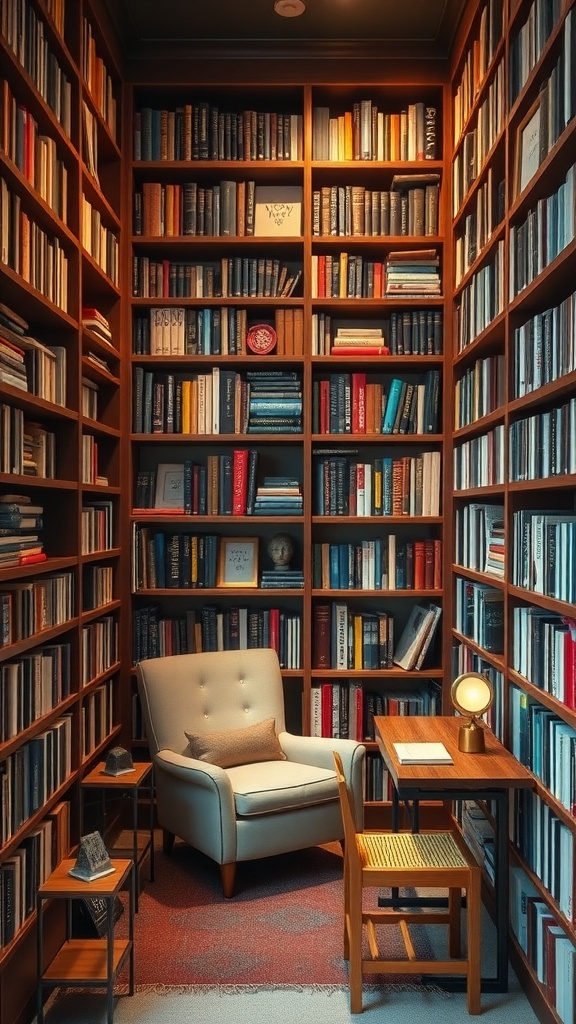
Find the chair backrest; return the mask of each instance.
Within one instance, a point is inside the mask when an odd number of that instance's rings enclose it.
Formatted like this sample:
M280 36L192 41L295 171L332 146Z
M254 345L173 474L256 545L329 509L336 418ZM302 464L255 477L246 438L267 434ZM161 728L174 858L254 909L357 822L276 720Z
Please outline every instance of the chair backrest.
M141 661L138 666L138 685L147 737L153 756L158 750L169 749L181 754L186 753L187 741L184 730L200 733L250 726L273 716L277 733L285 731L284 698L281 671L276 651L269 649L245 650L178 655Z
M339 797L344 829L345 850L347 855L352 856L356 850L356 830L353 799L344 774L341 757L338 752L333 751L334 760L338 786Z

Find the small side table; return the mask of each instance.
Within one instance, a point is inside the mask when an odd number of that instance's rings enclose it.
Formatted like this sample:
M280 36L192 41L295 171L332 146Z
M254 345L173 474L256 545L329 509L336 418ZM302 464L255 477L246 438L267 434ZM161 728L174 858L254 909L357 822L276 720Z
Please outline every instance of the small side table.
M63 987L94 987L105 988L107 992L107 1023L113 1024L115 981L127 957L129 961L129 995L134 993L134 920L135 872L133 861L129 859L115 859L111 861L115 872L90 882L72 877L68 872L76 863L75 858L62 861L40 887L37 894L37 1023L44 1024L44 992L46 988ZM103 938L72 939L72 903L74 899L100 897L106 904L106 934ZM67 900L67 922L66 939L47 969L43 965L43 900L60 898ZM115 901L122 888L127 885L129 895L128 903L129 925L128 939L114 938L114 909Z
M102 828L105 832L106 796L109 791L128 795L132 802L132 843L127 842L128 835L122 832L114 844L111 852L119 856L129 854L134 861L136 874L135 901L135 910L138 911L139 885L139 869L146 855L149 854L149 877L152 882L154 878L154 783L152 762L135 762L133 771L115 777L104 773L105 762L101 761L81 781L82 790L97 789L102 790ZM147 834L140 831L138 817L139 791L147 785L149 792L149 826ZM83 815L83 800L80 807Z

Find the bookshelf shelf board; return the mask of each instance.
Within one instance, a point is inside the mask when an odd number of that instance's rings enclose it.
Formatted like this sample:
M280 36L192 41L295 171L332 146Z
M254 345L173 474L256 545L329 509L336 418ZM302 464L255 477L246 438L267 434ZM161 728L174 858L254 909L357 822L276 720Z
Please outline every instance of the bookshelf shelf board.
M99 495L119 495L123 492L121 487L107 484L99 484L81 483L81 489L84 495L88 495L92 494Z
M443 678L443 669L430 669L422 668L418 670L406 670L399 667L394 668L372 670L366 669L311 669L311 675L313 679L322 678L337 680L352 678L362 678L371 679L384 678L397 680L408 679Z
M117 439L121 437L121 433L120 428L109 426L99 421L91 419L87 417L82 417L81 422L84 434L90 434L96 436L115 438ZM115 489L106 485L108 490L112 491ZM87 487L92 485L83 485L83 490Z
M452 638L458 641L468 648L474 653L479 655L486 661L495 667L499 672L504 672L505 668L504 658L502 654L498 654L488 651L473 640L460 632L454 628L451 628Z
M443 517L423 516L410 516L406 515L398 516L366 516L362 517L352 516L328 516L314 515L312 518L312 525L342 524L349 525L357 525L376 524L380 525L415 524L441 524L443 521Z
M100 161L104 163L115 161L120 161L122 157L121 149L114 139L106 122L96 104L86 83L83 79L82 100L86 102L97 122L98 126L99 156Z
M2 265L2 301L12 308L25 308L28 321L33 320L44 327L60 329L67 327L77 330L79 325L71 316L47 298L32 285L23 283L22 279L8 266Z
M41 563L10 568L0 569L0 584L1 584L12 578L33 578L48 572L55 572L65 569L74 567L76 563L76 559L72 556L64 558L54 558L48 557L46 561ZM71 623L76 620L70 620Z
M0 744L0 756L3 759L9 756L13 751L17 750L23 741L28 741L43 731L53 721L60 717L73 707L77 700L78 696L75 691L64 700L60 702L48 712L33 722L25 729L18 733L18 735Z
M106 272L100 266L88 251L83 246L81 252L83 268L83 280L86 285L86 290L89 294L98 296L99 298L104 297L109 300L120 298L120 291L119 286L115 284Z
M159 510L155 513L150 514L144 514L139 510L134 510L131 514L131 520L135 522L150 523L158 523L168 526L173 523L177 523L189 525L193 523L226 525L244 523L251 525L262 524L274 524L280 529L283 523L300 524L306 520L304 516L291 516L287 515L277 516L246 515L242 516L234 515L213 515L179 514L167 516Z
M502 345L506 317L504 312L500 312L490 323L489 325L474 338L472 342L454 356L454 370L464 364L472 361Z
M96 384L107 385L118 387L120 386L120 379L96 364L85 355L82 357L82 373Z
M444 361L443 357L439 355L406 355L388 355L362 356L362 366L370 367L370 372L386 372L388 368L401 369L405 368L411 372L418 372L418 368L427 367L442 366ZM337 351L332 354L320 356L312 356L310 361L312 366L320 366L327 369L332 366L342 363L346 364L355 363L358 357L352 355L340 356Z
M350 444L366 443L371 444L380 444L384 441L388 444L392 443L396 445L409 444L423 445L428 444L440 444L443 440L443 434L407 434L397 433L393 434L371 433L337 433L335 434L313 434L311 440L316 444L328 443L332 445L341 444L345 441Z
M362 315L360 311L373 309L378 310L382 315L382 310L394 309L443 307L444 301L444 296L434 294L429 296L418 295L414 296L406 295L400 298L385 296L381 298L315 298L311 299L312 308L332 308L336 311L334 315Z
M279 596L286 597L297 597L302 598L304 594L304 588L264 588L256 587L252 588L240 587L234 587L233 592L226 588L219 588L192 587L188 588L155 588L145 589L141 588L134 591L134 594L140 596L145 595L150 597L159 596L185 597L189 598L193 595L202 597L221 598L228 597L257 598L261 601L264 597L272 599Z
M321 245L323 247L356 247L361 244L362 251L369 251L372 247L377 248L379 252L383 253L390 249L395 249L401 248L408 251L412 248L441 248L445 242L443 236L435 235L321 235L312 237L313 246Z
M63 243L68 256L72 250L77 250L77 241L73 233L64 222L34 188L11 160L0 152L0 167L12 190L19 195L24 198L26 212L30 215L32 220L52 236L58 236Z
M119 216L93 177L85 166L82 167L82 188L92 206L102 214L107 226L119 230L121 226L121 221Z
M39 823L51 810L54 806L62 800L65 795L77 781L79 773L77 769L72 772L58 788L46 801L43 807L38 810L26 820L23 824L0 849L0 856L3 861L13 853L21 843L28 833L36 827Z
M212 296L206 297L175 297L171 296L143 297L133 296L131 302L134 307L142 308L162 306L166 307L187 305L218 306L274 306L303 306L303 297L229 296L225 297ZM139 360L156 360L160 357L133 356ZM254 362L254 357L228 357L229 360L247 359ZM288 361L294 361L294 357L284 357ZM382 300L373 300L380 305ZM269 357L275 362L278 357ZM161 357L162 362L168 357ZM354 304L356 309L358 299ZM176 357L181 361L182 357Z
M108 614L120 608L121 604L120 600L116 599L106 604L101 605L93 609L87 609L81 612L80 618L82 623L86 623L94 619L97 619L104 615Z
M455 298L457 298L486 260L493 254L493 250L505 236L505 223L503 220L493 231L490 237L460 280L455 286L454 293Z
M399 588L391 589L367 589L355 588L345 589L323 588L322 589L312 589L312 597L334 598L355 597L382 597L389 598L394 597L415 599L413 597L424 598L434 598L439 601L443 594L443 589L403 589Z
M331 174L341 172L348 174L352 171L363 173L372 171L377 172L380 177L384 170L392 175L396 172L403 173L414 173L443 172L444 164L442 160L423 160L408 161L394 160L390 161L364 160L325 161L311 160L310 165L313 170L326 170Z
M506 586L505 580L489 573L482 572L463 566L454 563L451 568L454 574L460 576L479 582L488 584L496 589L505 590Z
M456 441L462 440L476 435L485 433L488 429L503 422L505 418L505 409L501 407L472 422L465 425L454 430L452 438Z
M545 491L548 495L551 489L556 490L573 490L576 486L576 474L565 474L543 478L521 481L511 481L507 484L509 493L516 493L528 491L538 492Z
M11 486L13 490L25 488L27 492L31 487L35 490L41 490L48 489L51 491L73 491L77 490L77 482L73 480L68 480L45 477L34 477L23 474L12 474L0 473L0 484Z
M510 680L527 693L536 699L540 703L554 711L560 717L570 725L576 729L576 709L569 708L561 701L548 692L541 689L514 669L510 668L508 672Z
M534 775L534 789L536 793L545 803L549 805L554 814L570 827L574 827L574 818L553 795L547 787ZM573 942L576 942L576 930L574 930L571 936ZM550 900L550 893L547 898Z
M263 444L274 444L303 442L304 438L303 433L291 433L287 434L281 433L266 434L262 433L234 434L180 434L157 433L153 434L131 434L132 440L146 443L168 442L172 444L194 444L218 441L227 444L233 443L252 446L259 446Z
M196 249L207 248L211 251L215 250L243 248L260 250L265 249L269 251L271 246L278 250L291 249L301 251L305 236L296 236L230 235L137 235L132 237L132 244L135 250L145 247L157 250L169 249L171 253L189 255L191 241ZM279 297L273 296L271 301L277 305ZM259 297L259 301L265 301L265 297ZM339 241L342 245L343 238Z
M492 484L487 486L462 489L458 489L454 490L453 497L457 499L466 499L491 495L496 495L503 494L505 489L505 484Z
M554 598L543 595L534 591L512 585L508 585L508 590L509 594L524 601L526 601L550 611L570 618L574 618L574 605Z
M74 410L53 403L31 393L3 383L2 388L2 397L3 401L9 400L10 404L16 405L21 409L36 416L41 416L44 421L68 421L72 424L78 421L78 413ZM36 481L37 477L26 476L27 481Z
M191 169L197 169L199 174L228 171L243 175L250 171L250 176L278 178L278 171L283 172L281 176L284 182L287 172L297 171L301 173L305 165L302 160L276 160L272 161L262 160L195 160L189 161L182 160L172 161L144 160L132 161L131 166L133 172L137 173L142 170L148 172L154 170L164 175L165 171L185 172L187 178L191 177ZM357 167L358 163L354 163L349 166Z
M82 696L92 691L116 673L118 672L121 667L121 663L117 661L110 666L88 681L84 684L80 686L80 692Z
M574 274L574 262L576 255L576 240L572 240L558 255L533 281L509 302L508 311L510 315L520 313L529 315L536 308L544 308L548 305L554 305L559 297L566 295L568 290L573 290Z
M120 557L122 553L121 548L113 547L115 548L103 549L92 552L84 553L79 556L79 561L84 564L87 563L100 561L103 559L111 559Z
M90 770L96 760L100 760L105 750L120 736L122 725L118 724L109 732L105 738L101 741L87 754L81 758L81 769L83 773Z
M534 406L540 406L547 401L559 399L573 394L576 387L576 370L558 378L520 398L511 400L508 404L508 411L512 414L530 409Z

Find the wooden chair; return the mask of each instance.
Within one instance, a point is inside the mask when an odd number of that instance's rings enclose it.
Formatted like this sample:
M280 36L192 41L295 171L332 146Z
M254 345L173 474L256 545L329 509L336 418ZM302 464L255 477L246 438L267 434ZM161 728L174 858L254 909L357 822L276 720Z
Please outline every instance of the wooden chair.
M334 753L344 831L344 956L349 962L350 1009L353 1014L362 1012L362 980L364 974L395 974L464 975L467 979L467 1007L470 1014L480 1014L481 871L458 833L369 833L356 831L349 789L345 779L339 754ZM364 910L363 905L363 889L398 886L443 888L449 891L447 911L424 912L387 909ZM449 929L449 960L418 960L410 935L409 924L446 924ZM376 925L398 923L404 941L408 959L388 959L378 948ZM462 889L467 893L467 955L461 957L460 940L460 924ZM364 925L370 958L364 959L363 948Z

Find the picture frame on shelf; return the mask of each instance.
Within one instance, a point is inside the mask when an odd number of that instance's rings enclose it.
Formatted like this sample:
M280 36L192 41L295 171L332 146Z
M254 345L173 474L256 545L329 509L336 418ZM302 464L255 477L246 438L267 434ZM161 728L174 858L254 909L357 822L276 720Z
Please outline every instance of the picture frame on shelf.
M515 143L515 160L514 193L518 197L524 190L540 166L541 160L540 146L541 126L541 101L539 96L525 115L517 129Z
M258 584L258 559L259 537L222 537L219 546L217 584L218 588L249 587L257 588Z
M156 483L154 508L161 510L184 510L184 466L180 463L159 463L156 472Z

